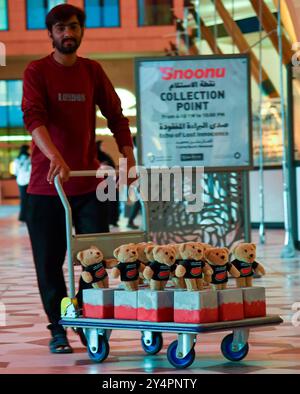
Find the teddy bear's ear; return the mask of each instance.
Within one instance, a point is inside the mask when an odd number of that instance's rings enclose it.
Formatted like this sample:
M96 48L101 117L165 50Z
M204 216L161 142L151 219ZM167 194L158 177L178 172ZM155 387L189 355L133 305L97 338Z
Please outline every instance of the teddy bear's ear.
M83 258L83 251L79 251L81 252L78 252L76 258L77 256L77 260L79 260L81 262Z
M162 250L162 246L158 246L154 247L153 253L158 253L160 249L161 250Z
M224 247L223 249L228 253L230 253L229 249Z
M155 245L147 245L146 247L145 245L144 252L149 253L153 250L154 246Z
M178 248L180 253L184 252L186 248L186 244L185 243L181 243L183 244L180 244Z
M117 258L118 258L118 253L119 255L120 249L122 247L117 247L119 248L116 248L113 252L114 257Z
M239 246L241 245L239 244L235 244L237 245L233 245L230 250L231 253L234 254Z
M204 254L205 256L205 258L209 258L210 254L212 251L211 249L213 248L210 248L206 250Z
M98 250L98 247L94 245L92 245L91 244L90 249L94 249Z
M252 243L251 244L256 251L256 244Z

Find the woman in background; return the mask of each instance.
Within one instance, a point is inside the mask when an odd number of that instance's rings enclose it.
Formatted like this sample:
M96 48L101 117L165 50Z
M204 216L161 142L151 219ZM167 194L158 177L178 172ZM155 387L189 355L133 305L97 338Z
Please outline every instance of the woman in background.
M20 206L19 221L26 222L26 210L27 192L27 188L29 183L31 168L31 161L29 153L29 145L21 145L18 157L16 158L14 162L16 181L19 189L20 197Z

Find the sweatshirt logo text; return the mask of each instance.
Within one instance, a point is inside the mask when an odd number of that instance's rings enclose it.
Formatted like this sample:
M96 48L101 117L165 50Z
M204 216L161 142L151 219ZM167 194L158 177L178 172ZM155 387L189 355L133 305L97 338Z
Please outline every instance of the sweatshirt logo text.
M64 93L58 93L58 101L63 102L84 102L86 101L86 97L85 94Z

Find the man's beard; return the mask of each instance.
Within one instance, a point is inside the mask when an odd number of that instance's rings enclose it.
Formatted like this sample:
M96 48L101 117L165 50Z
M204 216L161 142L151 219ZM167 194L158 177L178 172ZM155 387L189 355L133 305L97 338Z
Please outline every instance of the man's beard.
M80 45L81 41L81 39L78 41L77 41L73 38L69 38L67 39L63 39L62 41L54 40L53 41L53 47L57 49L60 53L65 54L72 54L76 52ZM74 43L71 45L64 45L64 41L65 43L67 41L71 41Z

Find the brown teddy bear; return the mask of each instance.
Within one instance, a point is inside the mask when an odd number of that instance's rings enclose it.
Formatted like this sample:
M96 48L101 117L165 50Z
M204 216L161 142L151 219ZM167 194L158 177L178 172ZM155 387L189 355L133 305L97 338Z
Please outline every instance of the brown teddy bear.
M237 287L252 287L252 277L254 273L260 273L261 275L265 275L265 270L263 266L255 260L256 258L256 245L252 243L238 243L232 251L234 259L231 263L232 263L240 273L240 277L236 279Z
M147 244L144 248L144 253L146 258L148 262L147 265L151 264L150 263L155 261L155 259L153 255L154 247L157 245L153 244Z
M228 280L228 271L233 277L238 278L240 275L239 271L232 264L228 262L229 258L229 250L226 248L222 248L216 247L218 248L208 248L205 254L205 257L213 271L211 283L213 284L215 288L219 290L226 289Z
M138 259L138 254L136 245L132 243L128 244L122 245L114 250L113 254L119 262L112 270L112 277L117 279L120 275L121 281L124 285L125 289L131 291L136 291L138 288L139 276L139 272L143 272L144 266Z
M105 268L111 268L112 266L103 260L103 255L102 251L95 246L91 246L89 249L83 250L77 253L77 259L81 264L84 268L81 276L84 282L89 283L95 288L108 288L109 284L108 275Z
M184 289L186 288L186 284L184 278L182 277L176 277L175 273L174 275L171 275L171 279L176 289ZM175 271L178 265L181 260L181 255L179 251L179 246L182 244L171 243L170 246L174 248L176 253L175 258Z
M169 279L171 272L174 272L175 267L176 253L174 248L168 245L161 246L155 246L151 251L151 246L147 246L145 252L152 260L151 252L153 256L154 261L150 262L150 264L144 270L143 274L146 279L150 281L150 290L164 290L165 287Z
M145 247L150 245L154 245L155 246L153 242L141 242L136 244L137 247L138 259L144 266L147 266L149 263L149 261L145 253ZM140 271L139 278L139 284L143 284L144 282L144 278L142 273Z
M203 253L204 249L200 242L187 242L179 245L179 251L181 258L175 271L175 275L178 277L184 278L187 288L187 290L192 291L203 290L204 286L203 275L203 271L205 274L209 283L210 279L213 272L207 263L203 260L204 258Z
M201 242L202 243L200 243L203 248L203 261L205 261L208 265L208 263L205 257L206 252L208 249L214 247L210 244ZM208 286L211 281L211 275L206 275L204 271L204 286L206 283Z

